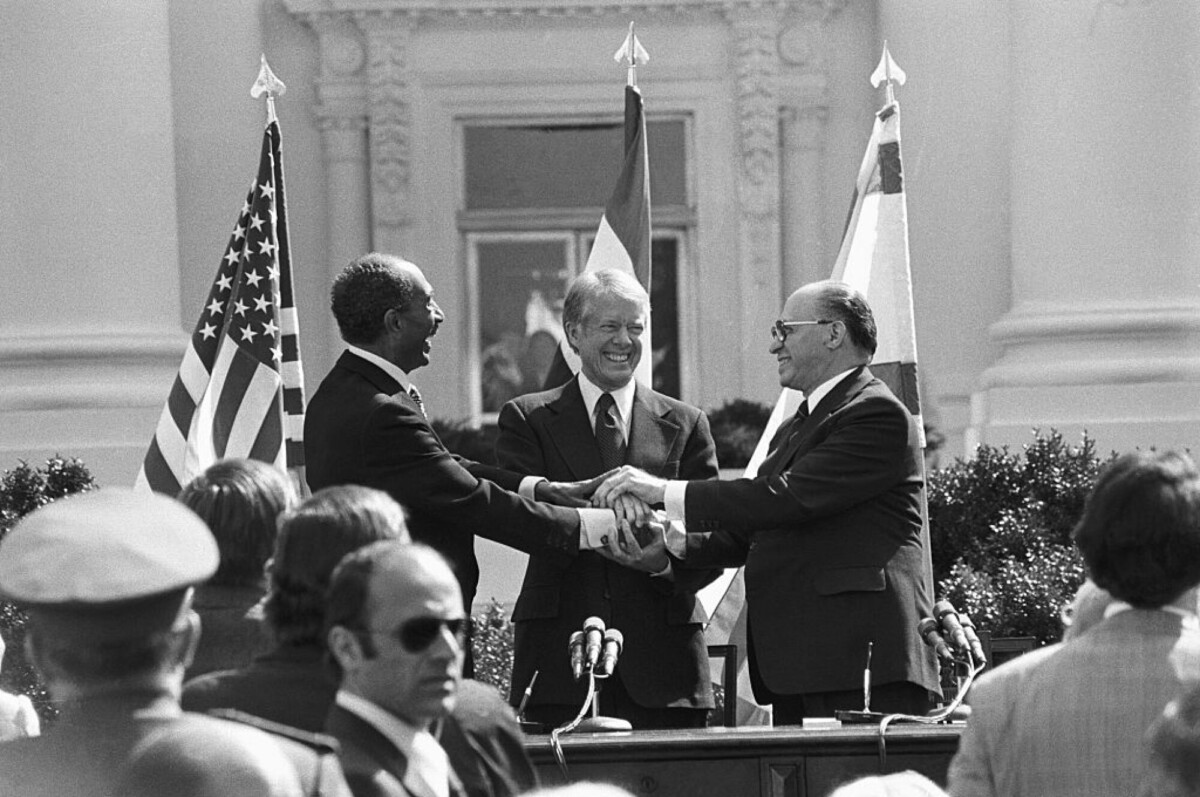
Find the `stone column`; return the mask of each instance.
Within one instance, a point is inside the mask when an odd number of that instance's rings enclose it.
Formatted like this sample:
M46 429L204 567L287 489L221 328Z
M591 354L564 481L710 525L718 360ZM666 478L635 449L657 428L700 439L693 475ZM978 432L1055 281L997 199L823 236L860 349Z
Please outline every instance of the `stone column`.
M1098 440L1101 451L1139 446L1195 447L1200 426L1200 39L1200 7L1190 0L1164 0L1153 3L1047 3L1042 0L1015 0L1011 5L1012 58L1011 181L1012 309L990 332L1004 353L986 373L973 402L973 424L980 439L989 442L1024 442L1032 426L1055 427L1074 436L1084 427Z
M780 62L777 43L781 12L780 8L738 3L726 6L725 13L731 29L739 143L737 188L740 207L739 232L739 280L743 362L755 363L756 367L744 374L744 381L750 384L767 379L756 366L769 343L761 308L780 306L781 254L780 225L780 94L778 85Z
M784 223L783 244L782 295L786 296L804 284L829 277L829 268L823 224L822 160L824 135L826 127L827 106L810 104L784 107L782 117L783 179L782 206Z
M366 39L371 189L373 216L373 242L376 249L411 257L409 229L413 220L411 186L411 101L406 63L410 42L417 23L415 16L393 12L362 14L358 22Z
M5 8L6 47L0 50L0 108L0 148L4 153L4 178L0 182L0 367L0 469L14 467L19 457L38 464L54 453L80 456L105 485L132 484L187 342L181 326L171 74L167 2L140 0L111 4L66 0L56 4L12 3Z

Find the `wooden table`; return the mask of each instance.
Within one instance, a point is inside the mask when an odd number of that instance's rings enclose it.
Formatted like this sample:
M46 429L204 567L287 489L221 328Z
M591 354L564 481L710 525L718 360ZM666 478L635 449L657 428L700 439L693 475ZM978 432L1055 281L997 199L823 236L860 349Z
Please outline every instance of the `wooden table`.
M962 725L892 725L888 730L882 763L877 725L837 726L816 728L712 728L684 731L648 731L602 734L571 734L561 738L571 781L592 780L618 784L637 795L701 797L705 795L743 797L824 797L837 785L860 776L913 769L944 785L949 761L956 750ZM544 784L549 785L564 783L547 735L528 736L526 746Z

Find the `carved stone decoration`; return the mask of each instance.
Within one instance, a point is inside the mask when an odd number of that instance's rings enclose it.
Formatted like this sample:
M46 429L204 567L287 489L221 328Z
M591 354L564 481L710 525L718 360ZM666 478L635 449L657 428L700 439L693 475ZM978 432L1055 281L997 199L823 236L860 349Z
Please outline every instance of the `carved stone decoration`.
M411 142L410 98L406 61L410 40L417 23L414 16L368 13L357 18L367 43L367 96L370 125L370 152L373 218L376 225L406 226L411 223L410 178Z
M739 230L744 297L778 292L781 248L779 218L780 188L779 110L780 104L778 82L780 66L777 45L780 12L777 8L739 5L725 9L732 35L739 145L739 163L737 187L740 210Z

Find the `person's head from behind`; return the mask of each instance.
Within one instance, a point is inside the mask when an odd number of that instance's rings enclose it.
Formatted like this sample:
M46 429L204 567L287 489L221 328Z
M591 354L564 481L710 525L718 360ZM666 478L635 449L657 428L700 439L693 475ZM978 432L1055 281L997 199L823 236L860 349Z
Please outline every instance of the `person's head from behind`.
M352 262L335 278L331 292L331 306L342 337L347 343L375 353L407 372L428 364L432 338L445 317L433 296L433 288L417 266L396 256L379 253L369 253Z
M1148 765L1140 793L1141 797L1192 797L1200 792L1200 685L1194 685L1179 697L1169 703L1162 714L1147 731Z
M274 548L278 517L296 502L296 493L290 477L281 469L260 461L244 459L228 459L217 462L187 484L178 498L206 522L216 539L220 553L220 564L209 584L227 586L256 586L262 582L264 567Z
M1101 475L1086 502L1082 517L1073 532L1091 579L1117 599L1139 608L1156 608L1174 601L1200 582L1200 474L1188 455L1174 452L1136 452L1120 456Z
M850 782L839 787L830 793L829 797L947 797L946 792L925 776L912 770L902 772L864 777Z
M382 491L356 485L342 485L322 489L283 516L269 568L269 588L264 610L268 624L278 641L289 644L324 646L322 633L324 624L326 594L334 569L345 555L370 543L385 540L410 541L404 511L396 501Z
M580 274L571 284L564 302L563 315L563 328L570 346L580 356L582 373L595 385L606 391L616 390L627 384L633 377L642 355L642 336L649 316L649 298L645 290L631 274L617 269L604 269Z
M0 588L4 597L24 607L29 614L28 655L58 701L125 688L161 690L177 694L199 638L199 620L191 606L192 588L212 575L218 563L217 545L204 522L176 500L156 494L108 488L56 501L24 517L6 537L0 564Z
M785 303L781 317L773 324L770 352L776 356L779 384L808 393L841 372L870 362L877 347L877 330L871 309L863 295L848 284L835 281L823 281L808 284L793 292Z
M453 708L463 660L466 619L459 586L445 558L425 545L387 541L372 544L347 555L335 570L330 587L326 621L326 640L342 689L374 703L414 727L423 728Z
M301 797L303 789L293 764L270 736L259 729L204 717L189 716L165 727L138 745L120 772L114 794L129 797Z

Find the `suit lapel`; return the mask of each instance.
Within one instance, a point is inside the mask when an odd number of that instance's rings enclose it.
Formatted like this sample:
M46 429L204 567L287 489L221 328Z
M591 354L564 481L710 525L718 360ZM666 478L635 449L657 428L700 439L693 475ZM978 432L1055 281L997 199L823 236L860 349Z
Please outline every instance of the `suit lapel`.
M402 783L407 769L407 760L403 753L376 728L353 713L336 704L331 709L326 724L326 731L346 745L351 743L359 748L365 756Z
M810 408L810 415L796 428L791 429L790 436L784 444L780 453L771 468L771 475L778 475L787 469L795 458L806 446L813 434L835 410L839 409L860 392L873 378L869 370L864 365L847 376L822 398L816 408ZM794 419L788 422L794 425Z
M600 453L576 377L562 388L560 396L546 405L552 415L545 426L560 458L571 472L574 479L579 480L593 477L604 471Z
M680 433L680 426L672 418L671 408L656 395L639 384L636 388L629 428L629 441L626 459L627 463L655 473L667 461Z
M425 415L410 394L404 390L401 384L376 365L348 351L344 351L336 364L362 377L372 384L378 391L399 400L424 420Z

